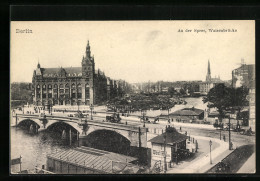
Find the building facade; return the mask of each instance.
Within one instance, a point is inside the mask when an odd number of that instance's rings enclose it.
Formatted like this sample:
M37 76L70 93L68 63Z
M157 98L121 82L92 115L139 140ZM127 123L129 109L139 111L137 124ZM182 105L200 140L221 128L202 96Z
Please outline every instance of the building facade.
M92 105L109 100L109 99L123 94L127 83L124 83L124 85L120 86L122 81L111 80L110 78L105 76L104 72L99 70L95 70L95 63L94 56L91 56L91 52L89 43L88 41L86 48L85 56L83 56L81 63L81 67L42 68L38 62L37 70L34 70L32 81L33 95L33 101L35 105L47 105L45 104L54 105Z
M238 68L233 70L232 73L232 87L236 88L239 87L243 86L248 87L253 87L250 85L254 84L255 80L255 65L251 64L249 65L243 64Z
M255 113L256 109L255 104L255 65L253 64L247 65L243 63L242 64L239 68L233 70L232 73L232 86L233 88L237 88L243 86L248 88L249 90L249 94L247 97L247 98L249 102L249 127L251 127L252 131L255 131Z

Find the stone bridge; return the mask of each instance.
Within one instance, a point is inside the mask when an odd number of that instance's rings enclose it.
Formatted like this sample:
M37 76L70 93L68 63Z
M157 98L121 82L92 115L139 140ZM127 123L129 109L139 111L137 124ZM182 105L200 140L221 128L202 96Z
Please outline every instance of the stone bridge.
M119 123L114 123L98 121L90 120L86 120L86 118L67 117L55 116L44 116L34 115L20 114L16 114L15 118L16 122L16 126L23 122L30 121L35 123L36 129L37 132L43 130L47 129L52 125L56 123L61 123L61 122L71 126L73 128L77 131L79 136L79 140L82 140L92 133L99 130L108 130L113 131L121 135L131 142L130 146L143 147L147 148L147 136L148 128L142 127L139 126L141 125L127 125Z

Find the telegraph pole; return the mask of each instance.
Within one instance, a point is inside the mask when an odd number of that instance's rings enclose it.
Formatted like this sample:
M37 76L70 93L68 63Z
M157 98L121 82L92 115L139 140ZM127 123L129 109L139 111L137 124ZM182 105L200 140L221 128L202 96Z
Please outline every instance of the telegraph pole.
M230 113L229 115L229 150L231 150L231 135L230 126L231 128L230 119Z
M166 173L167 169L166 156L166 138L167 134L166 136L167 132L167 126L166 126L164 140L164 173Z
M212 141L210 139L209 143L210 147L210 164L212 164L211 151Z

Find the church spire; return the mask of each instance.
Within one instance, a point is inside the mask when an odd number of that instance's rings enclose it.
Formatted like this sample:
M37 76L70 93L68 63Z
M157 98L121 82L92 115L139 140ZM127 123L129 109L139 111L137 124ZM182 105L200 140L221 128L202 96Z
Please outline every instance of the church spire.
M89 39L87 44L86 51L86 57L89 58L91 57L91 51L90 50Z
M208 68L206 77L206 81L211 81L211 76L210 65L210 61L208 59Z
M38 68L40 68L40 64L38 59L37 69Z
M211 74L210 67L210 63L208 59L208 73L206 74L210 75Z

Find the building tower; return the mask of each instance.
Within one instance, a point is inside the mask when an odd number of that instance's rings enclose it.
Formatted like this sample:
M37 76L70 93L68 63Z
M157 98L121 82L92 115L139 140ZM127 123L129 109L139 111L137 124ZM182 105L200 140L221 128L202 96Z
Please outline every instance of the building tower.
M83 95L82 98L86 100L81 100L87 105L95 104L94 103L94 80L95 66L94 57L91 56L90 46L88 41L86 49L86 54L85 58L83 55L82 64L82 77L85 81L87 83L83 86L81 87L83 88L82 91Z
M206 77L206 81L210 81L209 82L211 81L211 77L210 64L209 60L208 59L208 68Z

